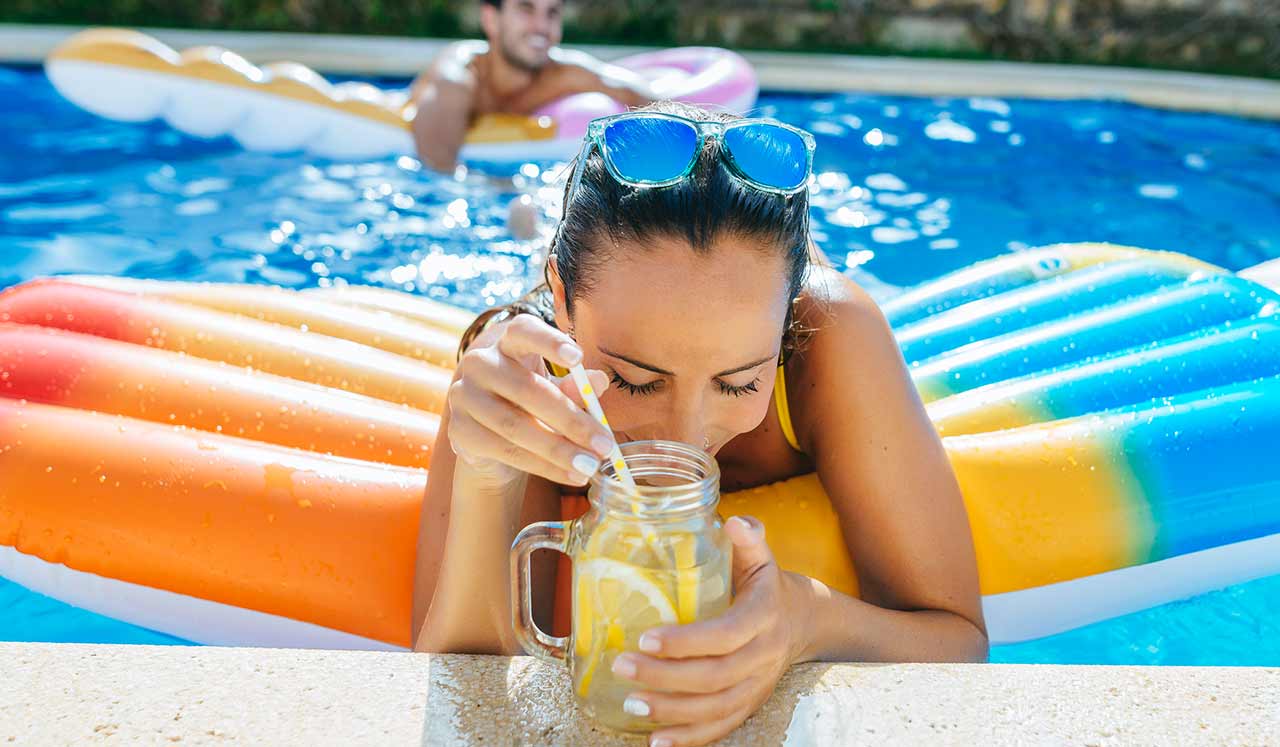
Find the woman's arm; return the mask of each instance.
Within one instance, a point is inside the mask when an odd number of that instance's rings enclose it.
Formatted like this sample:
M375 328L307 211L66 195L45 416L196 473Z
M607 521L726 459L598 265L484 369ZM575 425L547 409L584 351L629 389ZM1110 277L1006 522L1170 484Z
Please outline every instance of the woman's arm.
M810 579L796 579L799 597L809 610L803 644L803 658L857 660L984 660L987 646L971 532L961 494L945 451L913 384L890 327L873 300L862 289L834 271L827 271L825 299L809 302L804 319L816 331L797 363L792 407L802 448L814 457L819 476L836 511L858 575L861 600L851 598Z
M579 407L557 383L545 377L544 359L566 367L581 362L581 351L569 337L531 316L523 315L494 326L478 337L459 362L442 417L421 517L413 605L415 650L478 653L518 653L511 627L509 552L512 539L524 524L558 516L559 484L584 485L613 441L607 431ZM535 598L549 610L554 558L534 558ZM602 372L591 371L592 383L602 391L608 386Z
M414 650L437 652L506 654L521 653L511 631L509 549L517 532L527 524L557 517L559 488L548 481L522 474L514 483L495 478L458 461L448 443L446 410L439 430L421 517L413 604ZM546 619L552 602L549 590L553 587L554 567L542 553L534 555L532 569L536 603L545 608L536 611L535 619Z

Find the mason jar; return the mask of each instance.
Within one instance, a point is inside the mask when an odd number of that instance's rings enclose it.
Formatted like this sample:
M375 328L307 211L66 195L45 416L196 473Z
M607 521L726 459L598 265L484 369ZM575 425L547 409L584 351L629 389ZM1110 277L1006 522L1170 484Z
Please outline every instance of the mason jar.
M625 443L620 448L637 487L633 492L616 478L612 465L607 465L590 480L588 512L574 521L533 523L519 534L512 545L513 623L518 640L527 652L548 661L567 662L576 698L589 714L607 726L626 731L649 731L658 724L623 712L623 700L639 688L635 682L613 676L612 665L618 653L638 651L638 637L651 628L708 619L725 612L731 601L731 545L716 511L719 499L719 468L711 454L682 443L656 440ZM572 561L572 625L569 637L550 637L534 624L531 611L530 556L537 549L551 549L567 554Z

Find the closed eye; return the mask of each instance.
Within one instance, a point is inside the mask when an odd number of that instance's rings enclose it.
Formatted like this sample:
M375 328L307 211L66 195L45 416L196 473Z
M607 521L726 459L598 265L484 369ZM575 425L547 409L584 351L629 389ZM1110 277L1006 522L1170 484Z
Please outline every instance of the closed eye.
M759 388L760 379L757 378L745 385L735 386L730 384L720 379L715 380L716 385L722 394L739 397L758 392Z
M610 371L610 375L611 383L619 389L628 393L634 396L640 396L652 394L658 390L663 382L662 378L642 384L635 384L623 378L615 371Z

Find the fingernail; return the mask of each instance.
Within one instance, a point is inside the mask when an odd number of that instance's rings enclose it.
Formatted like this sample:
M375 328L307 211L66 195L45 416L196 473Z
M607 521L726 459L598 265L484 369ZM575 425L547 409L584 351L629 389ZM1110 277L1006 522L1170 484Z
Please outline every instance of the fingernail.
M764 527L758 524L754 524L741 516L733 516L725 523L736 523L742 528L738 531L744 532L743 540L748 542L761 540L764 535Z
M613 440L607 436L601 435L596 435L591 438L591 446L596 452L602 456L607 456L613 447Z
M672 747L672 741L666 737L652 737L649 744L650 747Z
M633 696L629 696L624 700L623 709L627 714L640 717L646 717L650 715L651 711L650 707L645 701Z
M594 474L599 468L600 460L590 454L580 453L573 458L571 462L572 468L579 473L589 477Z
M657 636L651 633L643 633L638 640L638 648L647 653L657 653L661 648L661 642Z
M569 366L574 366L581 362L582 358L582 352L577 346L565 343L558 348L558 353L563 363Z
M616 658L611 668L612 672L617 675L626 678L631 679L635 677L637 673L637 666L634 660L630 657L624 655Z

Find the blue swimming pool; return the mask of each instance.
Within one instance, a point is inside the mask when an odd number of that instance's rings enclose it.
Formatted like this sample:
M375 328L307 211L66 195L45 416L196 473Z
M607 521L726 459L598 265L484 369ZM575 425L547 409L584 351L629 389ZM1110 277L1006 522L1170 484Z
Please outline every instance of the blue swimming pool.
M39 275L72 272L114 273L138 277L273 283L299 288L348 281L417 290L477 309L518 296L541 269L540 241L517 241L504 228L505 204L516 192L475 170L452 178L431 177L408 158L357 163L320 161L300 155L247 154L228 141L194 141L159 124L131 125L103 121L63 102L36 69L0 69L0 288ZM1185 252L1236 270L1280 255L1280 124L1217 116L1162 112L1117 103L884 97L765 95L758 110L811 130L819 140L813 201L815 236L835 263L878 291L922 281L1008 250L1062 241L1110 241ZM996 648L995 661L1280 665L1280 578L1270 578L1027 644ZM161 643L176 640L90 615L0 580L0 639ZM530 163L519 166L519 187L542 190L550 204L558 195L559 163Z

